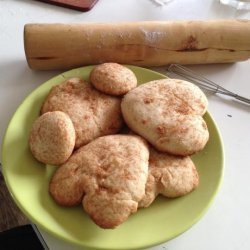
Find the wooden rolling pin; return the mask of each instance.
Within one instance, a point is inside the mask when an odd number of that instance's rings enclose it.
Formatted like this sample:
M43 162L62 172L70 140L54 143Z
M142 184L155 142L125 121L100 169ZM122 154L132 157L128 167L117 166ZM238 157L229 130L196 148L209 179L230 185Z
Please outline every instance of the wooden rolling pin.
M143 66L161 66L173 63L188 64L225 63L245 60L250 57L250 20L218 20L200 21L156 21L124 23L92 23L70 24L26 24L24 28L24 39L26 58L31 69L42 70L68 69L86 65L90 65L105 62L115 62Z

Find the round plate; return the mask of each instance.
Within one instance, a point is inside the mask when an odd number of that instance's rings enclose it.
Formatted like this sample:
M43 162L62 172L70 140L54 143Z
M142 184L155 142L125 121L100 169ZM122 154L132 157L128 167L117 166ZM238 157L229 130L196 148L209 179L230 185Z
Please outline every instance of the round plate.
M162 197L158 197L154 203L148 208L139 209L138 212L130 216L128 220L117 228L112 230L105 230L100 228L94 224L80 206L72 208L65 208L56 204L50 196L48 192L48 187L49 181L54 170L54 166L45 166L34 159L31 154L28 147L28 138L30 129L32 124L39 115L40 108L45 98L52 86L58 84L71 77L80 77L87 80L92 67L89 66L68 71L44 83L29 95L19 107L13 117L9 125L4 139L2 155L3 163L3 173L9 190L18 206L29 219L43 229L57 237L72 243L90 248L101 249L134 249L150 247L167 241L177 236L185 231L198 221L211 204L217 192L221 182L223 173L223 148L219 133L215 123L207 112L204 117L208 126L210 134L210 138L208 143L203 151L193 157L200 176L200 185L195 191L185 196L173 199L169 199ZM165 78L165 76L150 70L133 66L128 66L133 70L137 77L139 83L143 83L157 79Z

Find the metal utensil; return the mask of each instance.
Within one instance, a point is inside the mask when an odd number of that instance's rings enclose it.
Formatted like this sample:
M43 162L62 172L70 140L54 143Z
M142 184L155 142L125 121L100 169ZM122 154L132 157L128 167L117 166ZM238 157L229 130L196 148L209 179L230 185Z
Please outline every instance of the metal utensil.
M197 73L189 69L188 68L178 64L172 64L167 68L168 72L170 72L180 76L184 79L189 81L195 84L204 89L220 94L233 97L234 98L245 103L250 104L250 99L244 97L232 92L217 84Z

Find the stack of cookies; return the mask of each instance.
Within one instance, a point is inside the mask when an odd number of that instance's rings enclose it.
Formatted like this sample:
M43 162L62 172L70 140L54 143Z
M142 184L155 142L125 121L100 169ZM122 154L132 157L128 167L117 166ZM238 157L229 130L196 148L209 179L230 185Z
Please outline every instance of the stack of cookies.
M131 214L136 212L141 207L148 207L159 194L171 198L187 195L199 185L199 176L196 168L190 156L202 150L205 146L209 137L207 126L202 117L206 111L208 103L205 95L198 87L189 82L176 79L165 79L152 81L137 87L137 79L134 73L127 67L114 63L105 63L95 66L90 74L89 83L79 78L72 78L52 88L41 107L41 114L34 123L30 133L29 142L31 152L36 159L41 162L58 166L50 182L49 191L55 202L63 206L75 206L81 204L94 222L102 228L114 228L126 221Z

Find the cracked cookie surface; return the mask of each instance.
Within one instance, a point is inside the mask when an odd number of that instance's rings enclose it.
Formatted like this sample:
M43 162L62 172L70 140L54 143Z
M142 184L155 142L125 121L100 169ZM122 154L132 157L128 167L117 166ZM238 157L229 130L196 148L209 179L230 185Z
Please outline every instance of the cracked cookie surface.
M137 86L137 79L133 71L126 67L117 63L102 63L104 64L97 65L92 71L90 75L90 80L91 82L95 87L97 89L104 93L116 96L123 95L125 94Z
M139 203L139 207L148 207L155 199L159 194L161 194L166 197L171 198L179 197L187 194L194 190L199 184L199 175L197 170L192 160L189 156L177 156L171 155L167 153L162 153L156 150L151 147L150 149L149 168L148 177L146 185L146 190L145 194L143 198Z
M82 202L83 207L97 225L103 228L114 228L127 220L130 214L137 211L138 203L145 194L145 189L148 173L148 167L149 151L147 143L143 138L133 135L121 135L117 134L100 137L80 148L70 157L68 161L64 164L56 171L51 180L49 189L52 196L57 203L61 205L68 206L76 205Z
M29 139L29 146L31 151L33 155L37 160L46 164L56 165L60 165L64 163L70 156L73 151L75 144L75 130L72 122L70 118L66 113L59 111L55 111L51 112L48 112L37 118L33 124L30 132Z
M95 89L88 83L78 78L71 78L60 84L53 87L47 97L42 107L41 112L42 114L50 111L63 111L69 115L74 125L76 133L76 148L86 144L97 137L116 133L121 129L123 122L120 105L121 101L119 98L101 93Z

